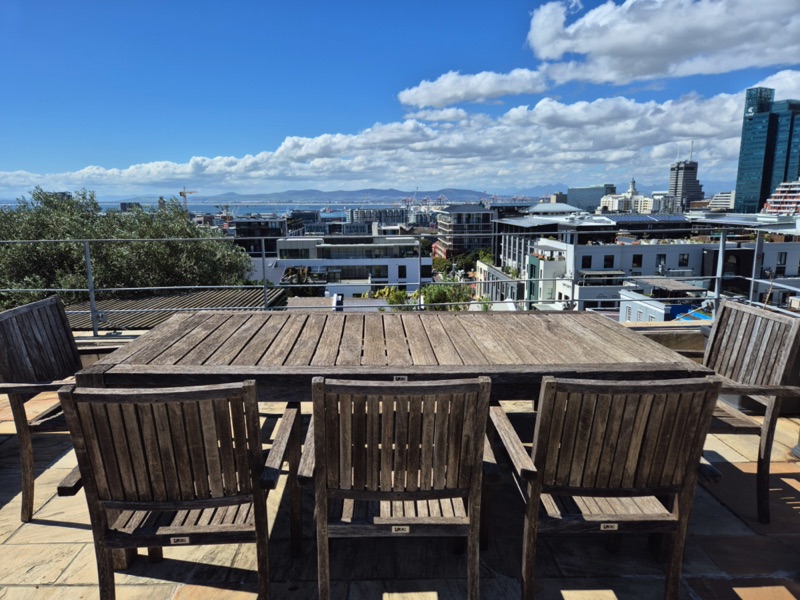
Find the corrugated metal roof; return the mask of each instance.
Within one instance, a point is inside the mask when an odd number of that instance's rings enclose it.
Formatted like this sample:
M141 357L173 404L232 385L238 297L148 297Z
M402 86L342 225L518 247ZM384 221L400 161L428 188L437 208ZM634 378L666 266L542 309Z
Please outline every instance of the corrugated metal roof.
M147 329L154 327L178 312L189 310L228 309L255 309L264 308L264 294L262 288L252 289L218 289L198 290L174 294L124 299L110 299L96 301L97 310L106 313L107 320L99 325L100 330L124 330ZM92 324L89 312L89 301L67 306L66 311L72 330L92 330ZM286 306L286 291L279 288L273 288L268 291L268 308Z

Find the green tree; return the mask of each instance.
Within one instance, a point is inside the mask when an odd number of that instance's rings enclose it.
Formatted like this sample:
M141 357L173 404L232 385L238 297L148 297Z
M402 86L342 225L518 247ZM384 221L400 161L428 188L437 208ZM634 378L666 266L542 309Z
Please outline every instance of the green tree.
M450 264L448 260L440 257L434 257L432 260L433 269L439 273L447 273L450 268Z
M103 214L93 191L81 190L72 194L48 192L36 187L27 198L19 198L17 207L0 207L0 241L29 240L33 243L0 243L0 289L85 289L87 285L83 242L70 240L128 240L119 242L91 241L90 248L94 286L99 289L204 285L233 285L245 283L252 267L250 259L244 251L221 233L194 225L175 198L154 209L137 208L130 212L109 211ZM0 307L5 308L34 300L49 293L15 293L0 293ZM67 301L85 298L86 293L62 293ZM147 242L136 241L163 238L185 241Z
M472 294L470 286L463 284L433 284L423 287L420 293L425 298L425 310L444 311L458 311L467 310L467 304L451 304L454 303L469 303L472 299Z
M365 298L380 298L385 299L391 311L404 311L413 310L414 306L409 306L410 299L409 295L406 291L401 290L394 286L386 286L374 292L367 292L361 296Z

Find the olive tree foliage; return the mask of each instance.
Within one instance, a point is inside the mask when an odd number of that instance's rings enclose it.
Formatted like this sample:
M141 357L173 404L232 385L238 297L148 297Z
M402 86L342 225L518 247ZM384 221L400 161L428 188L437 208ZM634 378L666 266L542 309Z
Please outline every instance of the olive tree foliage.
M407 292L394 286L386 286L374 292L367 292L361 296L365 298L381 298L386 300L390 311L407 311L415 309L415 305L410 304L411 298Z
M31 289L84 290L88 287L83 243L79 241L48 242L47 240L133 240L129 241L90 241L91 264L95 289L105 289L207 285L233 285L245 283L252 267L249 256L221 233L192 224L181 204L174 198L156 208L136 208L129 212L108 211L103 214L94 192L83 189L72 194L48 192L36 187L27 198L19 198L17 206L0 207L0 289ZM53 292L0 292L0 309L15 306L43 297ZM87 298L86 292L59 292L67 302ZM150 240L163 238L187 238L200 240L142 242L137 240ZM13 240L36 240L36 243L4 243ZM116 292L115 296L135 294Z
M455 283L441 283L424 286L419 293L424 297L425 306L425 310L444 311L457 311L468 310L468 304L459 304L462 303L468 303L472 301L472 291L470 285Z

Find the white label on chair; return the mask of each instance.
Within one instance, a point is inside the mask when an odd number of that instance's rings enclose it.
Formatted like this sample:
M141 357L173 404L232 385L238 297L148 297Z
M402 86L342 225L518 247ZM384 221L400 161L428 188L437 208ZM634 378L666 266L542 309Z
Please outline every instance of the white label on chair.
M410 532L410 527L408 526L392 526L391 532L394 534L406 534Z
M187 536L182 536L180 537L171 537L170 540L170 544L175 545L182 545L189 544L189 537Z
M600 530L603 531L617 531L618 529L618 524L616 523L601 523L600 526Z
M404 382L408 381L408 376L406 375L395 375L393 378L394 381L399 382Z

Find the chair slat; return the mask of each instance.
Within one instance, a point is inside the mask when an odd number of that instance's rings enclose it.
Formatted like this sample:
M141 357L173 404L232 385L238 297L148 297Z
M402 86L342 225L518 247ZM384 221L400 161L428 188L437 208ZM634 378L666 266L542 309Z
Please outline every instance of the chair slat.
M409 406L408 398L399 396L395 398L395 423L394 446L393 483L392 489L395 491L403 491L407 490L408 444Z
M210 485L208 469L206 465L206 450L203 438L202 421L200 417L200 408L198 402L186 402L183 404L184 410L184 422L186 427L187 447L191 469L191 474L195 487L196 495L201 498L210 498Z
M420 489L420 473L422 460L421 453L423 396L412 396L409 401L408 432L408 456L406 489L413 491Z
M446 486L449 488L458 486L459 480L459 472L461 468L461 450L462 430L464 423L464 416L466 412L466 399L464 394L454 394L451 400L448 430L447 449L448 447L447 459Z

